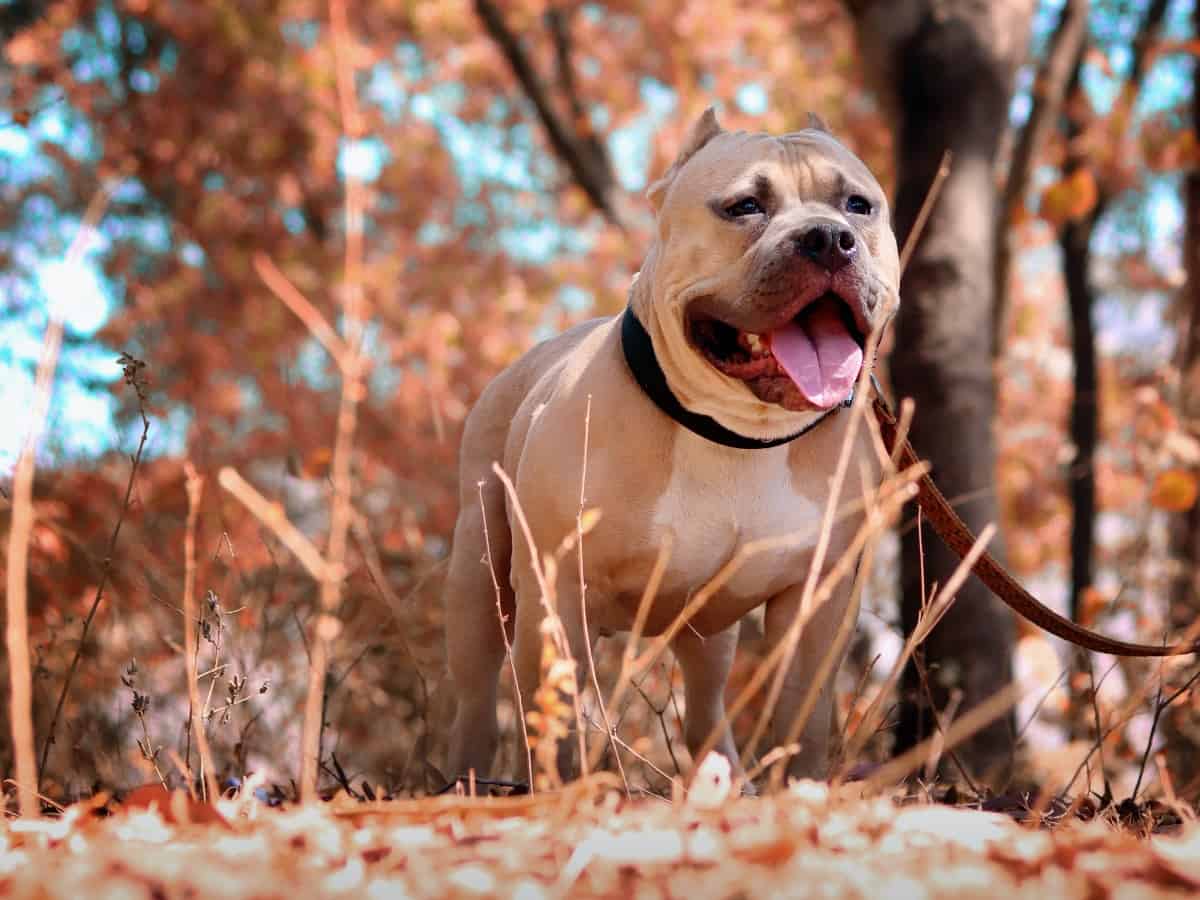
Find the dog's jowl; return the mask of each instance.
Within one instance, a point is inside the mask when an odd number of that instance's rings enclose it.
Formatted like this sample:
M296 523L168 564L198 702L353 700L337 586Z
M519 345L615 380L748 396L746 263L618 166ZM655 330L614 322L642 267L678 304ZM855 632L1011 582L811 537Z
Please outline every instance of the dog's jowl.
M586 498L603 516L585 538L583 610L580 575L573 552L558 568L552 590L573 659L586 666L590 639L631 629L647 582L664 545L670 554L646 621L646 635L662 634L700 588L748 542L795 533L808 536L756 556L718 589L671 642L686 684L686 741L693 754L724 718L724 692L741 616L764 604L767 641L778 641L796 619L835 465L848 432L845 405L864 366L868 335L885 325L898 304L898 254L883 190L862 162L823 130L806 130L781 136L723 131L710 110L695 124L677 160L649 192L657 226L623 315L590 321L532 349L488 386L467 421L461 454L460 508L445 593L449 666L457 702L447 774L489 773L496 753L498 684L507 648L492 577L495 573L524 711L534 709L541 666L545 605L526 537L493 463L510 475L538 553L552 552L576 529L588 418ZM821 777L825 771L833 683L812 684L846 610L849 591L844 585L806 621L772 717L777 740L786 736L811 685L818 693L788 773ZM859 523L853 515L838 518L825 561L842 557ZM864 429L858 429L850 472L878 466ZM725 727L715 748L739 766L731 732Z

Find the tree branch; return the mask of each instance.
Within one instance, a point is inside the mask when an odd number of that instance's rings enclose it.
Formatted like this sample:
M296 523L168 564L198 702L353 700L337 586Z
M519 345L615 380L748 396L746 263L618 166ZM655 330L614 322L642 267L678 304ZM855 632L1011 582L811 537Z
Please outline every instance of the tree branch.
M616 205L616 180L602 143L592 134L580 132L581 127L586 127L587 118L574 86L569 57L570 48L563 13L554 11L546 15L555 41L560 81L576 121L568 124L554 107L549 92L535 69L518 36L508 27L501 12L492 0L475 0L476 12L509 64L517 80L535 109L554 151L592 203L611 223L624 227Z
M1080 617L1083 592L1093 581L1094 523L1096 512L1094 461L1099 441L1097 351L1092 311L1096 295L1090 279L1091 241L1095 227L1113 198L1114 188L1105 178L1097 178L1097 201L1087 214L1064 224L1058 235L1063 257L1063 268L1072 325L1072 352L1075 368L1069 433L1077 454L1067 476L1073 514L1071 538L1071 616L1076 620ZM1169 0L1152 0L1133 40L1133 56L1129 74L1111 116L1129 118L1149 69L1150 50L1161 28ZM1087 133L1095 124L1087 103L1071 104L1066 120L1067 156L1062 170L1065 177L1088 166ZM1087 41L1077 48L1067 91L1070 97L1081 91L1081 72L1087 49Z
M1086 39L1090 0L1067 0L1032 89L1033 104L1028 119L1019 135L1010 166L996 221L994 278L993 335L993 356L998 356L1003 344L1004 326L1008 304L1008 288L1014 249L1011 225L1023 204L1039 151L1058 117L1075 62Z

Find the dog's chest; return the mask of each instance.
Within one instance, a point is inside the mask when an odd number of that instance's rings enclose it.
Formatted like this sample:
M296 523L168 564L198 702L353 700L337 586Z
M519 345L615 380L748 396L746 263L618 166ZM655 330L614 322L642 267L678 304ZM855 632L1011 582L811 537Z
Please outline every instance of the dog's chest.
M806 561L816 540L822 508L811 494L797 492L786 449L755 451L728 451L691 434L678 437L673 452L673 466L665 490L654 505L651 520L651 540L656 544L671 541L671 556L663 585L670 591L692 592L713 577L743 548L744 560L721 589L721 594L762 600L782 586L805 576L795 568Z

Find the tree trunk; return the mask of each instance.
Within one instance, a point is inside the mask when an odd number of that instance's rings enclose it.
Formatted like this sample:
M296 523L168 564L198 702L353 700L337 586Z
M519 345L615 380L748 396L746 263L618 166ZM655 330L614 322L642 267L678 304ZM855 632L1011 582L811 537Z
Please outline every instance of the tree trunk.
M1090 243L1099 208L1095 213L1065 226L1059 239L1063 254L1063 264L1070 316L1072 352L1074 364L1073 393L1070 420L1070 437L1076 451L1068 472L1067 480L1073 515L1070 544L1071 574L1070 612L1075 622L1080 620L1083 592L1093 583L1093 551L1096 508L1094 464L1098 441L1097 370L1095 333L1092 320L1093 294L1089 274L1091 257Z
M1180 301L1180 343L1179 366L1181 375L1179 410L1184 423L1200 422L1200 171L1193 168L1186 177L1184 189L1186 224L1183 260L1187 277ZM1171 617L1173 626L1188 627L1200 610L1200 506L1195 505L1191 509L1179 515L1172 528L1171 541L1172 557L1179 566L1179 574L1172 594ZM1195 70L1191 106L1192 129L1200 135L1200 70ZM1200 35L1200 5L1193 12L1195 34Z
M1187 277L1180 299L1179 364L1181 375L1178 406L1181 420L1193 429L1200 418L1200 171L1194 168L1187 175L1184 187L1186 225L1183 259ZM1170 624L1177 629L1190 627L1200 613L1200 504L1177 515L1171 525L1170 541L1171 557L1178 568L1170 598ZM1190 704L1184 703L1166 711L1163 728L1168 769L1182 798L1193 799L1200 776L1200 718ZM1194 69L1191 108L1191 128L1200 135L1200 69ZM1193 36L1200 36L1200 4L1193 9Z
M895 122L898 183L894 223L901 242L907 237L945 149L954 153L950 174L904 276L891 369L897 397L911 396L917 405L910 438L919 453L932 462L934 478L947 496L963 498L958 510L975 530L995 521L992 352L994 229L997 201L993 162L1006 125L1014 72L1024 56L1033 0L981 4L964 0L906 0L902 2L851 2L865 58L878 61L877 75ZM922 650L933 702L941 710L954 696L961 698L960 712L979 704L1010 682L1014 624L1009 611L972 577ZM907 634L921 611L923 592L947 581L959 561L930 534L922 543L915 529L904 536L902 551L902 619ZM1004 778L1011 761L1012 719L1004 717L984 728L959 749L959 759L976 773ZM896 751L904 751L932 733L933 723L918 673L911 668L905 675Z

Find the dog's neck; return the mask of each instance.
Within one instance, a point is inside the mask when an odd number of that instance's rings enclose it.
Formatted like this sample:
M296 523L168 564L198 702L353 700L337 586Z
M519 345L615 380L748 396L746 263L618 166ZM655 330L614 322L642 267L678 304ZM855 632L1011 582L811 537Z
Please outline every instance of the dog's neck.
M669 386L667 376L658 362L650 336L630 305L622 314L621 339L624 358L637 383L660 410L686 429L714 443L737 449L764 449L783 445L800 437L835 414L839 408L847 407L853 402L853 392L837 407L823 412L796 432L772 439L759 439L740 434L725 427L711 417L690 411L682 405Z

